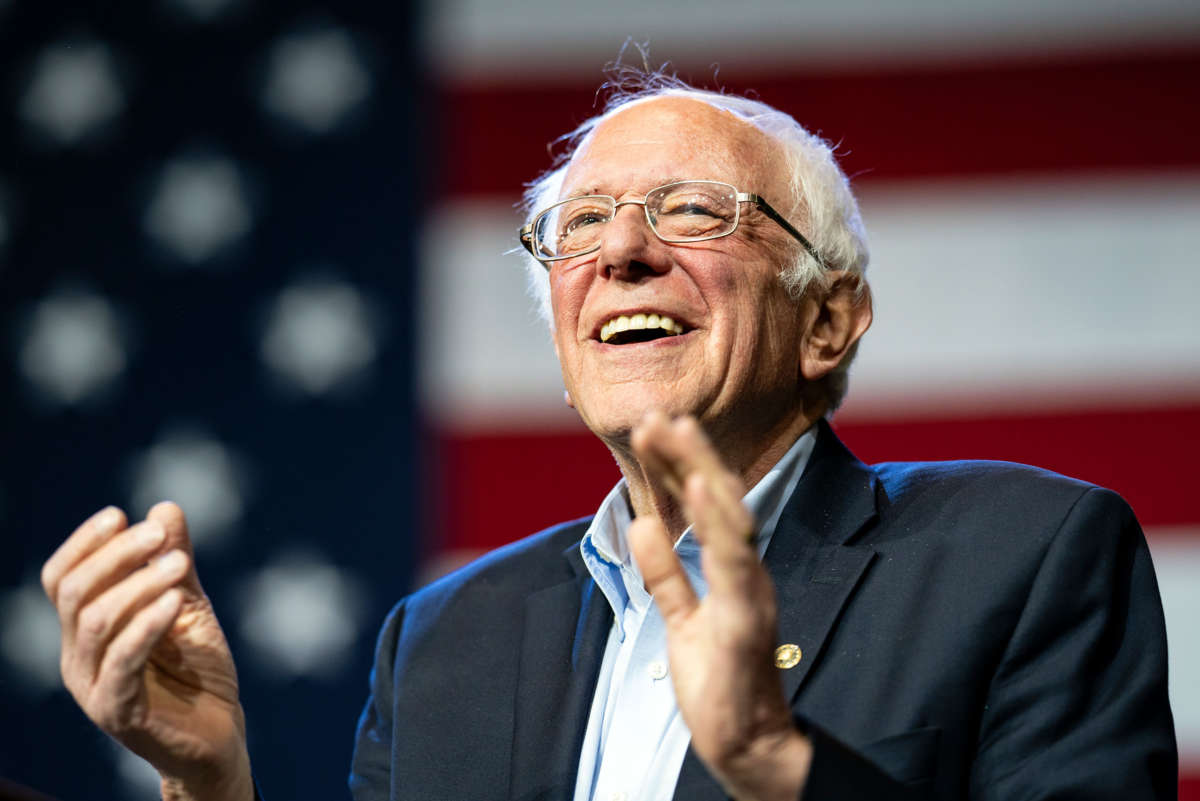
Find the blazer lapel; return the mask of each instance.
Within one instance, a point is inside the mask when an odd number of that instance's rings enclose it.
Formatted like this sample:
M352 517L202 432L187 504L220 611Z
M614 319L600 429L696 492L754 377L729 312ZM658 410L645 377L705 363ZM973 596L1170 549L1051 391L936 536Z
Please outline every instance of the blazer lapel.
M802 652L799 663L781 673L784 695L793 704L802 683L816 662L841 610L866 571L875 554L872 548L849 544L876 516L877 480L872 471L855 458L822 419L819 424L818 439L807 468L782 513L763 561L775 585L779 613L778 642L798 645ZM689 746L673 798L679 801L715 801L727 797Z
M584 567L575 542L564 554L571 567L571 578L531 594L526 601L517 685L510 796L519 801L569 798L573 795L580 751L594 693L597 676L612 618L611 608Z
M816 662L843 606L854 591L875 555L872 548L848 543L876 517L877 480L873 472L850 453L822 419L816 446L805 473L784 509L764 561L775 583L779 610L779 642L795 644L802 650L799 663L781 674L785 695L791 702Z

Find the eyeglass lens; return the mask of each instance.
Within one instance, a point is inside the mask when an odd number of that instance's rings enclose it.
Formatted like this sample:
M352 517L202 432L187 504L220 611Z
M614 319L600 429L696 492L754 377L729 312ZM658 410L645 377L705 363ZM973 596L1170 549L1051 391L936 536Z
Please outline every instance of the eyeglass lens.
M735 229L738 219L738 206L736 189L730 185L717 182L692 181L672 184L652 190L645 198L646 215L658 238L671 242L697 241L726 235ZM612 197L604 196L585 196L560 202L541 213L535 221L533 229L537 251L551 257L582 253L597 247L605 226L614 216L617 204Z

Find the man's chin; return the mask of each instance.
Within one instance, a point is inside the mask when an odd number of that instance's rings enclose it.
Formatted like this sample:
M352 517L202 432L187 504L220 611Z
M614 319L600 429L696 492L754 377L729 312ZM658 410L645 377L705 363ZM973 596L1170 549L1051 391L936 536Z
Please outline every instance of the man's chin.
M608 397L605 403L593 405L590 410L579 409L585 425L599 438L612 447L626 448L633 430L651 411L660 412L670 418L697 413L692 404L681 402L679 397L639 396L626 399Z

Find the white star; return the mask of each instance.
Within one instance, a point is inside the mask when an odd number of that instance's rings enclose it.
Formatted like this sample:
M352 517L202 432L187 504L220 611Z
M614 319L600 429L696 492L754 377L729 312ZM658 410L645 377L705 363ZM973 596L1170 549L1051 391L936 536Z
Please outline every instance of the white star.
M220 540L241 519L244 508L245 483L239 458L220 442L197 431L177 430L163 435L151 448L133 458L131 467L132 487L131 507L142 512L159 501L168 500L176 502L186 514L191 538L198 549L209 546Z
M252 219L243 184L236 165L228 159L216 157L181 157L167 164L162 171L156 191L146 211L144 222L147 232L185 261L194 264L206 261L224 247L251 230Z
M57 614L39 586L31 582L10 591L0 598L0 652L16 672L18 679L30 690L39 693L60 689L62 685L59 672L60 630Z
M118 318L111 304L101 296L80 292L63 292L39 302L33 311L19 354L20 367L24 376L44 398L56 404L71 405L90 399L109 387L124 371L128 361Z
M281 292L270 309L264 334L260 344L260 354L268 366L287 382L312 395L323 394L360 375L374 360L377 353L374 316L369 302L358 290L347 284L331 280L307 280L292 285Z
M261 660L273 669L269 672L294 675L331 676L342 665L356 641L365 605L365 595L357 580L311 553L293 552L282 556L245 584L240 597L242 610L240 632Z
M38 128L62 145L73 145L83 140L120 112L124 105L123 92L117 80L109 48L101 43L59 44L45 48L37 59L30 82L19 103L19 114L28 123Z
M238 0L166 0L166 5L177 14L198 22L207 22L217 19L238 4Z
M352 39L344 30L330 29L319 32L286 36L276 42L270 54L267 79L263 91L263 103L268 110L289 120L313 133L326 133L338 124L348 111L365 99L370 90L370 78L356 52Z

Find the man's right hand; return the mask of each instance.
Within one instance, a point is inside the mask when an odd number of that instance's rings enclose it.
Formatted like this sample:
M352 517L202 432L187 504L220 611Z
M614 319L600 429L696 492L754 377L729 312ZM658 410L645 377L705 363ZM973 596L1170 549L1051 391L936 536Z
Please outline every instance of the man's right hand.
M101 511L82 524L46 563L42 572L43 587L59 614L62 630L61 667L65 685L86 714L104 731L152 764L162 776L164 800L249 801L254 796L236 673L229 646L195 572L191 545L182 511L172 503L160 503L151 509L145 521L129 527L123 513L112 506Z

